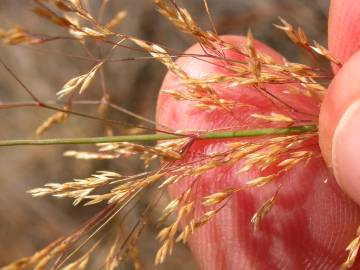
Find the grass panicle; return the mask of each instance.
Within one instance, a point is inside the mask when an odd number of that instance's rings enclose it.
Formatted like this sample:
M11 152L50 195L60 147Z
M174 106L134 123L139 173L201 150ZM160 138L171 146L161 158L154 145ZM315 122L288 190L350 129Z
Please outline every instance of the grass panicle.
M66 144L94 144L98 149L88 151L68 150L63 155L78 159L111 159L136 157L143 161L145 170L131 176L115 172L100 171L86 178L48 184L28 191L33 197L48 196L72 199L74 205L102 205L103 209L75 232L66 237L61 237L31 256L25 257L6 266L4 270L41 269L48 267L70 269L86 269L90 259L106 241L106 234L96 242L88 245L117 215L125 219L132 206L145 192L154 192L154 199L128 231L119 230L111 242L102 268L110 270L115 269L127 260L131 261L135 269L142 269L139 247L140 237L147 219L168 187L191 178L191 182L180 195L170 201L158 217L160 247L155 256L155 264L161 264L171 254L177 242L186 243L193 233L216 217L236 193L250 189L260 189L265 185L276 184L276 191L253 215L251 222L256 234L261 228L261 223L271 211L282 188L281 177L300 164L305 164L321 154L317 145L318 113L312 114L287 102L283 95L305 98L320 106L326 89L320 82L330 77L317 68L303 64L284 61L278 64L271 56L257 51L252 31L248 31L246 46L236 46L225 41L218 35L206 0L204 4L212 26L212 30L204 30L195 21L188 10L179 6L175 0L153 0L154 7L180 31L191 37L202 46L204 54L198 55L176 54L164 46L119 32L127 14L125 10L120 10L106 22L92 14L80 0L33 0L35 7L33 12L49 23L67 30L67 37L36 34L34 30L16 26L8 30L0 30L0 40L7 46L18 45L35 46L61 39L76 41L81 48L94 42L111 45L107 53L101 57L92 56L92 65L84 72L69 79L61 89L57 89L57 97L66 101L62 110L39 100L23 85L32 98L31 106L56 110L54 114L44 121L34 132L40 136L55 125L65 125L69 117L81 116L102 121L108 125L122 124L114 121L105 122L104 116L111 107L110 94L103 86L101 99L98 103L100 116L91 117L72 111L75 99L85 91L91 91L90 86L95 80L104 80L104 68L111 63L111 53L120 49L135 51L162 64L177 77L185 89L163 89L162 91L180 101L190 101L193 107L205 111L222 111L230 114L238 108L259 108L257 104L244 103L225 98L217 91L215 85L227 87L246 86L248 90L260 93L276 105L274 111L267 113L253 113L248 116L259 124L256 128L234 127L228 130L194 131L189 130L177 131L159 125L155 127L154 122L120 108L121 112L145 121L147 130L151 130L152 134L130 134L91 138L68 138L0 141L0 146ZM196 189L202 175L220 168L229 167L241 163L238 174L256 170L260 172L259 176L238 186L233 186L199 198ZM313 55L319 55L337 65L342 65L326 48L315 42L311 46L304 31L294 27L280 17L280 24L275 26L284 31L293 42ZM195 78L180 67L175 60L180 56L194 57L199 60L211 63L217 60L228 75L218 74ZM185 158L191 154L191 146L196 140L225 141L224 149L190 161ZM347 248L349 256L341 269L348 269L353 264L360 245L360 237L358 232ZM245 60L240 61L225 57L228 51L241 55ZM286 90L269 90L268 85L286 85ZM104 7L109 3L103 0Z

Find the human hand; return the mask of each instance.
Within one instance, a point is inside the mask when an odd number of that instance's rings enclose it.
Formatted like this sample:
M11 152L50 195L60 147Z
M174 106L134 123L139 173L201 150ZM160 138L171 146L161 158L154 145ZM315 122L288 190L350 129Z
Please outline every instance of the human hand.
M282 184L282 189L277 197L276 204L263 221L260 230L254 233L250 224L253 214L273 193L278 185L269 184L259 190L248 190L237 193L212 221L197 231L190 240L190 247L201 269L337 269L345 260L347 255L345 248L354 237L360 221L360 209L338 187L331 173L321 158L314 158L309 162L298 166L277 181ZM332 84L321 111L320 124L320 141L323 154L329 165L335 165L335 174L346 192L360 204L360 198L355 187L346 184L346 179L354 185L356 178L347 177L349 173L359 171L360 166L349 170L351 163L359 153L349 153L349 149L360 149L360 139L356 142L356 131L360 136L360 130L355 127L356 120L351 120L349 128L345 122L342 129L347 132L336 131L338 138L333 135L344 112L351 107L351 112L360 120L360 109L352 106L360 97L360 80L357 76L360 66L360 53L348 58L358 50L360 22L360 2L349 0L334 0L332 4L329 34L331 51L345 64L342 70L338 72ZM193 108L191 102L176 100L162 92L159 96L157 118L158 122L175 130L196 129L209 130L241 125L252 111L241 111L236 118L222 111L208 112ZM229 187L238 186L259 175L258 171L254 170L239 176L237 166L231 166L214 170L201 176L196 194L199 198L219 191ZM180 58L177 63L194 77L223 73L222 68L193 58ZM191 147L191 151L201 154L208 154L225 148L223 140L212 142L197 142ZM244 99L253 102L266 102L262 96L249 94L248 88L239 86L231 90L236 93L231 98L240 101ZM180 89L179 81L176 76L169 73L165 79L162 89ZM256 43L257 50L269 54L277 61L281 62L282 57L264 44ZM186 185L190 184L191 179L187 179L169 190L173 197L179 195ZM243 44L247 41L244 37L223 37L228 43ZM186 53L198 54L203 53L202 48L196 44ZM226 57L239 60L244 58L229 52ZM266 104L262 112L272 112L273 106ZM356 263L353 269L360 269L360 264ZM334 162L331 151L337 155ZM187 161L193 160L193 156L187 156ZM344 141L348 139L348 144L339 144ZM300 103L304 101L291 100L295 103Z
M319 121L320 127L320 144L324 158L332 169L339 184L348 195L355 201L360 204L360 108L360 2L348 0L347 1L337 0L332 2L329 19L329 47L331 51L344 65L340 70L335 70L337 73L330 86L326 97L323 103Z

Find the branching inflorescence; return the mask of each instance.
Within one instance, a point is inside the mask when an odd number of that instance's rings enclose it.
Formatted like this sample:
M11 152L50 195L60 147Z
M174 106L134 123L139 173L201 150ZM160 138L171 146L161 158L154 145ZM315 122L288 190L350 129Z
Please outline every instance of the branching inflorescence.
M196 24L187 10L181 7L174 1L154 0L155 5L161 14L167 18L181 31L195 39L203 47L203 55L179 54L167 51L163 46L121 33L117 33L114 29L125 18L126 12L121 10L109 23L102 24L89 13L79 0L34 0L36 7L33 12L54 24L69 29L69 38L79 42L80 46L86 42L102 42L113 45L108 54L100 59L94 59L94 66L87 72L71 79L57 93L58 98L67 98L64 108L57 108L42 102L33 97L33 102L23 106L37 106L58 111L35 130L38 135L43 134L54 125L63 123L71 114L88 117L72 111L73 98L84 92L108 62L111 52L119 48L125 48L147 52L154 59L161 63L178 78L182 85L181 89L165 89L161 91L180 101L189 102L197 109L210 112L219 111L233 115L243 108L250 108L247 122L221 130L174 130L160 125L144 130L156 130L158 134L140 135L145 144L134 143L138 135L133 135L134 140L117 137L105 137L102 141L61 139L53 140L52 144L69 143L97 143L98 150L93 152L68 151L63 155L79 159L114 159L124 156L136 156L143 160L146 168L156 160L160 161L157 169L150 169L135 175L122 175L116 172L100 171L85 179L77 179L63 183L51 183L29 191L35 197L49 195L60 198L71 198L74 205L105 204L104 208L77 231L69 236L58 239L35 254L8 265L3 269L40 269L52 265L55 270L66 265L66 269L85 269L91 255L95 253L102 240L91 245L80 258L77 253L86 243L118 214L125 218L131 206L142 194L151 190L155 194L152 203L148 206L125 238L121 229L111 246L102 266L107 269L114 269L126 258L131 258L137 270L141 267L137 247L139 238L146 223L146 218L169 186L181 184L184 179L191 179L191 184L182 189L181 194L170 201L159 218L160 231L157 236L161 245L155 257L155 263L160 265L171 252L176 242L186 242L195 231L209 222L225 207L235 193L249 189L258 189L271 183L276 185L275 191L254 214L251 220L255 234L261 227L261 223L273 207L283 185L278 179L299 164L305 164L321 154L317 145L317 129L318 111L326 88L317 81L330 78L319 69L302 64L276 60L272 57L257 50L252 33L248 32L246 46L230 44L215 31L206 31ZM254 169L260 172L259 176L237 186L231 186L200 198L196 196L196 187L200 176L217 169L237 165L239 175ZM325 48L316 42L310 45L305 33L280 18L282 24L275 26L284 31L292 41L313 55L321 55L334 64L341 65ZM16 27L6 31L0 30L1 40L7 45L26 44L35 45L53 41L62 37L34 35L27 29ZM179 66L175 60L179 56L193 57L201 61L220 64L225 72L200 78L194 77ZM266 114L260 105L251 102L234 100L231 95L224 95L216 89L220 86L233 87L242 86L263 96L276 109ZM223 150L197 156L191 150L194 143L204 139L217 141L225 139ZM342 265L346 268L353 264L359 244L358 235L349 246L349 259ZM306 100L314 105L311 111L290 102L288 96ZM108 93L104 93L100 106L102 110L107 110L110 105ZM0 145L32 144L31 141L2 141ZM228 52L242 56L243 62L227 57ZM160 139L163 134L163 140L156 145L149 145L149 141ZM47 144L44 140L33 140L33 144ZM286 85L286 87L273 89L271 85ZM99 116L92 119L102 120Z

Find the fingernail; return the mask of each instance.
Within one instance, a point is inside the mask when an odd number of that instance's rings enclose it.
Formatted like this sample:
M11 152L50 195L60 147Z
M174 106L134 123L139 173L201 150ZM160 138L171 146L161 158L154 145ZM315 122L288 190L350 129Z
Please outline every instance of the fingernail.
M343 115L334 133L332 145L332 163L335 177L341 187L354 199L358 202L360 201L360 100L353 103L346 111Z

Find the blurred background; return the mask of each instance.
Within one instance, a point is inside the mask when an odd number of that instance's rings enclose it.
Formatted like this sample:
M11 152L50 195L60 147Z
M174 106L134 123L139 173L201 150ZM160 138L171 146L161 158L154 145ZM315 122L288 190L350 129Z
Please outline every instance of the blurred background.
M63 182L86 177L99 170L107 170L127 174L138 172L144 167L134 159L118 159L110 161L84 161L63 157L63 152L70 149L85 150L95 150L95 147L56 146L26 147L25 146L0 148L0 266L19 258L31 254L59 236L69 234L98 211L100 207L73 207L70 200L60 200L46 197L32 198L26 191L49 182ZM281 16L294 25L300 25L308 35L310 40L314 39L321 44L326 45L327 27L328 0L208 0L217 30L221 34L233 34L244 35L250 27L256 38L266 43L281 53L291 61L306 63L313 63L313 59L289 41L284 33L274 28L272 24L278 22L277 16ZM89 43L86 50L77 43L69 40L58 40L43 45L33 46L16 46L0 45L0 56L26 85L43 101L56 100L55 95L69 79L89 71L93 63L87 60L89 51L95 55L106 52L109 45ZM153 60L131 60L127 61L114 61L106 65L105 70L106 87L114 103L150 119L154 119L158 89L166 72L165 68ZM115 31L128 34L182 51L194 42L179 31L156 11L151 1L145 0L109 0L102 21L108 21L120 10L127 10L128 16ZM0 29L7 29L18 24L34 33L55 36L68 36L67 31L55 26L36 16L31 11L34 6L31 0L0 0ZM0 139L35 138L35 129L54 112L41 109L18 108L9 110L0 110ZM42 137L101 136L105 134L104 124L83 118L71 116L65 124L56 125ZM4 68L0 68L0 103L28 101L32 100ZM164 265L156 269L197 269L186 246L178 245L173 256L169 257ZM150 225L146 231L143 240L142 258L146 269L153 269L152 261L158 245L154 237L155 225ZM201 0L177 1L188 9L200 25L207 29L211 27ZM100 80L96 80L80 99L98 100L102 97ZM142 56L137 52L124 49L116 49L111 58L118 59ZM137 121L114 110L109 110L106 117L136 124ZM73 110L91 114L97 114L97 107L88 105L74 105ZM94 16L98 15L100 0L88 0L90 10ZM150 194L142 199L141 204L145 205L152 199ZM321 61L316 64L328 70L327 63ZM118 135L126 131L117 127L113 132ZM99 247L100 252L107 252Z

